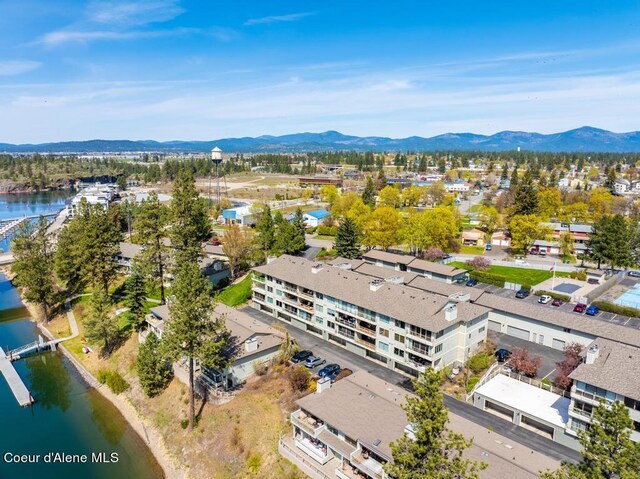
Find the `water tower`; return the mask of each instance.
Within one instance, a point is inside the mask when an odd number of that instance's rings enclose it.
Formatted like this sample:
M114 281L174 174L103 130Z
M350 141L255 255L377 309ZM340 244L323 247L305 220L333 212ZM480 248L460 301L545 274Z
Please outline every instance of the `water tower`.
M211 151L211 161L214 166L215 164L216 184L216 200L219 204L221 199L220 192L220 187L219 166L223 161L222 155L222 151L219 147L214 147ZM210 173L209 196L209 201L211 198L211 175Z

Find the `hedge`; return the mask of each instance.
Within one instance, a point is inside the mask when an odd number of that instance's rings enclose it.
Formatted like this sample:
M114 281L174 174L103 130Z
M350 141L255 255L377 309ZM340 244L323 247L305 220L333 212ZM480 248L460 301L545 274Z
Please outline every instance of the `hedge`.
M473 271L468 274L470 278L476 279L480 282L497 286L504 287L506 280L506 276L499 274L492 273L480 271Z
M478 374L485 370L493 363L494 359L493 355L489 355L487 352L482 352L470 357L468 361L467 366L472 370L474 374Z
M567 295L562 294L550 291L542 290L538 290L533 293L537 296L547 295L550 296L555 299L559 299L566 302L570 302L571 301L571 297Z
M623 306L608 302L604 301L595 301L590 304L597 306L600 310L626 316L635 317L640 317L640 309L633 308L628 306Z
M476 376L472 376L474 377L469 378L467 383L466 392L469 393L470 393L481 378Z

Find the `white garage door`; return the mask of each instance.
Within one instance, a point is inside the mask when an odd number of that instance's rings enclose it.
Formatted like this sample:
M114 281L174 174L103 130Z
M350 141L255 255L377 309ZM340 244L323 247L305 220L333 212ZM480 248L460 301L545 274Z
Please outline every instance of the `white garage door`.
M559 340L554 338L552 341L552 347L555 349L560 350L564 350L565 345L565 341Z
M501 323L491 320L488 321L488 326L489 330L500 332L501 330Z
M508 326L507 330L507 334L511 336L526 340L529 340L529 331L512 326Z

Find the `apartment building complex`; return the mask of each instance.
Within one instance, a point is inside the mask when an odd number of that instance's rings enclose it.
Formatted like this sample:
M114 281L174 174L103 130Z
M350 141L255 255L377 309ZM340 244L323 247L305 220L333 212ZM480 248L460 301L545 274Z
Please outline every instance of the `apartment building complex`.
M470 296L459 292L445 296L407 286L401 273L388 276L384 279L368 276L352 270L354 263L346 261L329 264L314 263L305 259L285 255L264 266L255 268L253 278L253 307L357 354L415 377L428 366L438 369L454 364L462 364L486 339L489 309L469 302ZM404 273L415 279L415 273Z
M568 432L576 435L578 431L586 429L591 422L593 410L598 404L600 400L610 403L617 401L623 402L629 410L629 414L634 423L631 437L635 442L640 442L640 377L637 373L640 369L640 349L638 348L599 338L588 347L585 360L570 376L573 380L569 413Z

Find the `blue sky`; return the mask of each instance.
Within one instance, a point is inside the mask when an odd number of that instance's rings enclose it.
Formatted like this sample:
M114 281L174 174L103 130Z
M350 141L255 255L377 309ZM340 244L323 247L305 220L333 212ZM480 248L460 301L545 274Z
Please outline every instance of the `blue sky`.
M146 0L136 1L0 0L0 142L22 143L100 138L113 139L200 140L227 137L333 130L349 134L399 137L468 131L488 134L503 130L521 130L548 133L589 125L619 131L640 130L640 5L638 1L545 0L508 2L504 0L462 1L230 1Z

